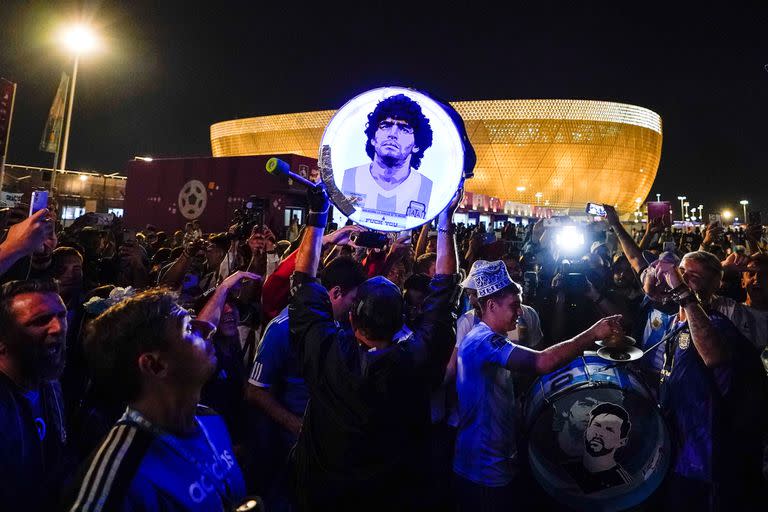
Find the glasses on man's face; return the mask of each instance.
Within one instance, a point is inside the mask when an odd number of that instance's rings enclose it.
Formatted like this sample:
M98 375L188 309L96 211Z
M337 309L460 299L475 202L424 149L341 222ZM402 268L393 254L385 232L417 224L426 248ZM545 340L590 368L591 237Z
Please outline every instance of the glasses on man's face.
M402 132L406 134L413 134L414 132L413 128L405 121L391 120L382 120L378 125L378 129L386 131L390 130L395 126Z

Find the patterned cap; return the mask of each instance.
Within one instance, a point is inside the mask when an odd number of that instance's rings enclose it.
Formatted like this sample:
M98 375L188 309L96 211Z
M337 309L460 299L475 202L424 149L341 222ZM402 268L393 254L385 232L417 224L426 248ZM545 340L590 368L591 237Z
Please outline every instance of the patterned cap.
M491 262L483 260L477 260L473 265L467 278L462 283L463 287L476 290L478 298L484 297L513 284L506 267L503 261L497 261Z

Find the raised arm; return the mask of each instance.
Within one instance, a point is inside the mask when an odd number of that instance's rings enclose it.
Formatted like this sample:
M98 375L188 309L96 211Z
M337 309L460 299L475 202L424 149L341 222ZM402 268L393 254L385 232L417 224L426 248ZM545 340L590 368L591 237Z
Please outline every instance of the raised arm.
M511 352L507 360L506 368L512 371L534 372L539 375L549 373L561 367L570 361L581 355L583 351L591 347L595 341L623 332L620 322L621 314L601 319L590 328L571 339L557 344L539 352L519 345Z
M458 267L458 256L455 243L455 236L452 221L453 216L463 196L463 185L457 191L448 207L439 214L438 219L437 259L435 269L436 274L441 275L447 275L456 274Z
M312 278L316 277L322 251L323 234L327 220L330 204L325 188L320 184L309 190L308 196L309 210L306 229L298 250L295 272L300 272Z
M182 253L172 265L159 278L159 285L166 286L175 289L181 288L185 274L188 272L192 265L192 260L195 256L199 257L204 250L205 242L203 239L197 239L184 249Z
M655 218L657 219L650 220L647 224L645 233L640 242L639 247L642 250L646 250L651 244L655 236L660 233L664 230L663 222L662 218Z
M659 262L658 279L663 279L672 291L672 295L681 307L682 313L679 319L688 321L691 337L697 352L707 367L714 367L726 360L729 354L724 341L720 336L708 315L694 294L683 280L681 273L675 263Z
M222 311L228 295L233 290L245 280L260 280L261 276L248 272L238 271L224 279L216 288L213 294L197 316L197 319L207 321L216 326L218 326Z
M415 250L415 258L425 253L428 243L430 223L427 223L422 226L420 230L419 236Z
M42 209L26 219L10 227L5 240L0 246L0 275L4 274L19 260L37 250L43 245L43 241L50 236L53 226L53 222L47 209Z
M614 231L622 248L623 253L626 255L633 269L638 275L647 265L642 255L642 251L631 236L622 225L619 219L618 215L613 206L607 205L603 205L606 212L606 222Z
M455 335L456 313L460 291L458 284L458 256L455 245L453 227L451 220L463 194L464 189L460 188L449 205L438 217L438 229L436 274L430 284L430 293L424 301L422 317L414 329L418 339L423 341L425 350L424 356L430 382L435 386L443 382L445 371L455 346Z

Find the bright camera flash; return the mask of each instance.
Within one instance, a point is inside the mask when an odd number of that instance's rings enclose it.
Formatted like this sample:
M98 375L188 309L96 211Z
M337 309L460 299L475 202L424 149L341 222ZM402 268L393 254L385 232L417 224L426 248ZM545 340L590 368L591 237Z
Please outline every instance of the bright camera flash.
M558 246L564 249L569 250L567 249L574 250L584 246L584 234L575 226L563 226L555 236L555 241Z

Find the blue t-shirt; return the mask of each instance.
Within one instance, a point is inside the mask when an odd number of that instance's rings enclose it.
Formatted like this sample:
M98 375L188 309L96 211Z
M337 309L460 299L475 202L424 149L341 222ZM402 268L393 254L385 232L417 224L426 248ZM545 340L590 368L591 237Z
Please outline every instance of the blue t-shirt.
M493 487L503 486L509 483L517 472L516 463L517 449L515 431L515 404L512 373L505 368L509 355L517 346L503 336L494 332L485 323L480 322L458 343L457 382L459 421L453 470L459 475L477 484Z
M295 415L303 416L309 397L309 393L304 379L301 375L301 367L299 362L297 350L290 345L288 308L284 308L267 326L261 342L257 350L249 380L249 384L263 388L270 388L279 402Z
M197 418L203 427L188 436L158 436L128 421L126 414L112 429L97 451L84 468L85 472L79 480L78 492L70 511L182 511L210 511L231 510L245 498L245 486L243 476L234 456L230 439L223 420L209 409L201 407Z

